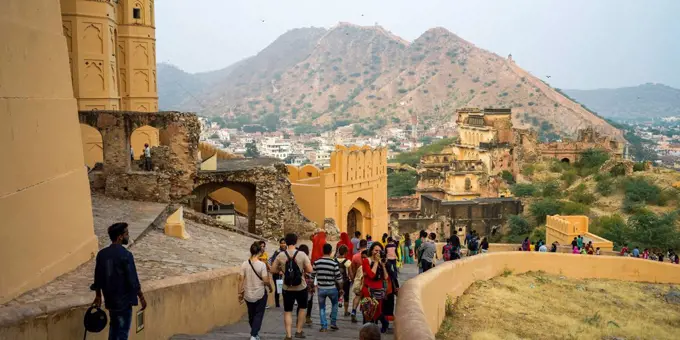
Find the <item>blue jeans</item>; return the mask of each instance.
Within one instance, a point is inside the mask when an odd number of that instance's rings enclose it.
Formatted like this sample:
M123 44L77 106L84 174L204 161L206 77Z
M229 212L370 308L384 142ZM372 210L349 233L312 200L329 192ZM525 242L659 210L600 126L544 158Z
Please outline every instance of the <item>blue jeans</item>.
M131 306L123 310L117 311L113 311L109 310L109 340L127 340L129 333L131 325L132 315L132 306Z
M326 298L329 297L332 305L330 319L331 317L331 326L337 326L338 303L339 293L337 288L318 288L318 296L319 308L321 327L323 329L328 329L328 322L326 318Z

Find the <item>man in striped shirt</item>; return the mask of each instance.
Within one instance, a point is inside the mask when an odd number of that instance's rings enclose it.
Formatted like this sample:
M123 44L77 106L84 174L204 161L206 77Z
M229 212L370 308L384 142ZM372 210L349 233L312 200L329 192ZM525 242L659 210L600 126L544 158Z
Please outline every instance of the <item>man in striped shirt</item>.
M342 277L339 265L335 259L331 258L332 250L332 246L326 243L323 247L323 257L315 261L313 265L313 272L312 276L316 278L318 289L318 297L320 317L321 327L320 332L328 332L328 322L326 318L326 297L330 298L332 306L331 311L331 322L330 329L335 331L339 329L337 326L338 302L339 296L343 294L342 287Z

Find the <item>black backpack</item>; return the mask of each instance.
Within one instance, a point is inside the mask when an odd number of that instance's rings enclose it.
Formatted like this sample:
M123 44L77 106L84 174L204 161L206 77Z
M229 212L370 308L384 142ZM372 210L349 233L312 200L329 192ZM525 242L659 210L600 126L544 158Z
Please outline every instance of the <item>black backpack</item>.
M468 249L472 251L476 251L478 250L478 246L477 239L473 239L469 242L468 243Z
M343 282L349 282L349 276L348 278L347 268L345 265L347 261L350 261L346 258L341 262L336 259L336 262L338 262Z
M285 251L285 254L288 259L286 263L285 268L283 282L286 286L296 286L301 285L303 280L302 273L299 267L295 261L295 258L299 251L297 249L292 258L289 255L287 251Z

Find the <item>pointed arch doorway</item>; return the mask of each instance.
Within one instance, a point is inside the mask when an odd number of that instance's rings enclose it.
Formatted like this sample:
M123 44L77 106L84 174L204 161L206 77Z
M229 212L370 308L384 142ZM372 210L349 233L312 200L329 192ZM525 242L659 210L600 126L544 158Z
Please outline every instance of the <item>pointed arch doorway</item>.
M361 232L363 236L364 235L371 232L371 211L370 204L365 200L359 197L350 207L347 213L346 218L346 231L351 237L357 231Z

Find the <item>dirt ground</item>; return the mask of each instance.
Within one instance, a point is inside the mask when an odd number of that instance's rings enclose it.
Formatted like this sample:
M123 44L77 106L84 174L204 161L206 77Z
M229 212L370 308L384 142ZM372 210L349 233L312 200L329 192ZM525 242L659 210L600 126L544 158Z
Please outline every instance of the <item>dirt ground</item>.
M604 340L643 339L680 339L680 287L664 284L637 283L609 280L591 279L581 280L544 274L540 272L515 275L508 273L488 281L481 281L472 285L465 294L447 308L447 316L436 339L598 339Z

